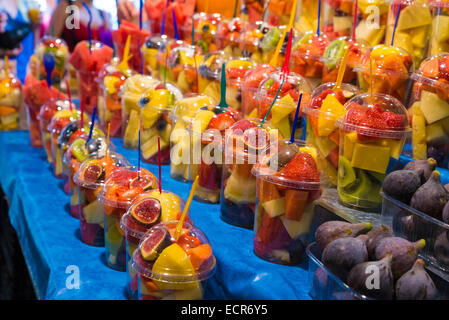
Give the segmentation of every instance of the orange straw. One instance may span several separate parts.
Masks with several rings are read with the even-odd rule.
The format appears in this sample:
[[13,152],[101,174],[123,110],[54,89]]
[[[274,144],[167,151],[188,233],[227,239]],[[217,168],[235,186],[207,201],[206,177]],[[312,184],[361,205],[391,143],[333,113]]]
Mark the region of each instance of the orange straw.
[[174,234],[174,237],[177,241],[181,233],[183,224],[188,211],[192,201],[198,182],[198,176],[196,176],[195,180],[192,186],[189,197],[184,208],[182,215],[176,227]]

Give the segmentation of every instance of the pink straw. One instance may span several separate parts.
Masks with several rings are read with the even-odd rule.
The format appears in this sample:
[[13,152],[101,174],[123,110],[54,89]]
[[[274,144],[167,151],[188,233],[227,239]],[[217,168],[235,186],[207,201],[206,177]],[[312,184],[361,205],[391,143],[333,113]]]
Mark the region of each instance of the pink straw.
[[160,194],[162,193],[161,190],[162,190],[161,185],[161,158],[160,141],[160,136],[158,136],[158,158],[159,174],[159,190]]

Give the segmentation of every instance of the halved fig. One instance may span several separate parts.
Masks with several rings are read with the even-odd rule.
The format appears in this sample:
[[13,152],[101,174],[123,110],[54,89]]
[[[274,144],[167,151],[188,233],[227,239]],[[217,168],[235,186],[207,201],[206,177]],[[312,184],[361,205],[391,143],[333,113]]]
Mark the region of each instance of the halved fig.
[[159,200],[152,198],[148,199],[145,199],[139,202],[132,206],[130,211],[131,215],[135,220],[144,225],[149,227],[159,222],[161,217],[161,212],[162,208]]
[[143,176],[142,175],[139,177],[137,177],[132,180],[131,181],[129,187],[130,188],[135,188],[140,187],[145,191],[152,189],[155,187],[155,182],[151,176],[147,176],[149,175]]
[[142,258],[146,261],[155,261],[161,252],[167,247],[171,244],[171,240],[169,232],[165,229],[159,228],[153,231],[144,241],[141,247],[141,252]]
[[257,150],[261,150],[267,147],[269,142],[269,137],[268,133],[264,128],[258,127],[254,127],[246,130],[244,134],[243,140],[248,149]]
[[83,178],[86,182],[90,182],[93,183],[98,181],[104,179],[105,175],[105,170],[103,166],[96,160],[91,160],[86,165],[83,173],[82,174]]

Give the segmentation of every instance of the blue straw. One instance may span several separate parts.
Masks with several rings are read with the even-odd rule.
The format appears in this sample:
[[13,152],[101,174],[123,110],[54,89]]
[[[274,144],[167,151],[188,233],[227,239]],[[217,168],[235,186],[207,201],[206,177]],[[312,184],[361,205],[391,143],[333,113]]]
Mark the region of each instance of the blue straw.
[[392,37],[391,42],[391,46],[395,45],[394,44],[394,40],[395,34],[397,27],[399,16],[401,8],[401,4],[399,4],[398,10],[395,21]]
[[174,26],[175,40],[179,40],[180,39],[178,31],[176,17],[175,11],[176,10],[172,9],[173,22]]
[[144,1],[140,0],[140,5],[139,10],[140,8],[139,17],[139,27],[141,31],[142,29],[142,18],[143,6],[143,2]]
[[[118,18],[118,13],[117,15],[117,24],[119,28],[120,26],[120,19]],[[116,8],[117,14],[118,12],[118,4],[119,0],[116,0]]]
[[321,0],[319,0],[318,13],[317,28],[317,34],[315,35],[319,36],[320,34],[320,24],[321,8]]
[[92,40],[91,29],[92,17],[92,13],[90,9],[87,4],[83,1],[83,5],[88,12],[89,16],[88,26],[88,32],[89,46],[89,50],[91,54]]
[[140,179],[140,170],[141,154],[141,131],[139,127],[138,140],[138,179]]
[[161,29],[161,35],[165,35],[165,26],[166,16],[166,12],[169,2],[169,0],[167,0],[166,3],[165,8],[163,12],[163,15]]
[[91,124],[89,133],[88,138],[86,142],[86,144],[91,140],[94,126],[96,114],[96,107],[94,107],[92,116],[91,120]]
[[301,102],[303,93],[301,92],[298,103],[296,111],[295,116],[292,127],[292,131],[290,141],[289,143],[291,144],[294,143],[295,139],[295,133],[297,125],[299,112],[301,106]]

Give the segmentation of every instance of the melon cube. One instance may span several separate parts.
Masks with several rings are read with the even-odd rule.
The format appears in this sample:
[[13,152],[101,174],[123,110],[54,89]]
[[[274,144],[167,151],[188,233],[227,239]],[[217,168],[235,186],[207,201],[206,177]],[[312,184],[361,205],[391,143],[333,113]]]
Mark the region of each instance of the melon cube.
[[444,118],[449,117],[449,103],[439,98],[437,94],[424,90],[423,90],[421,94],[421,98],[420,107],[423,114],[428,124],[431,124],[435,122]]
[[265,210],[266,213],[272,218],[282,215],[285,213],[285,198],[280,198],[268,201],[261,203],[261,204]]
[[391,148],[387,147],[373,145],[367,144],[356,143],[354,147],[354,151],[351,163],[352,167],[363,169],[380,173],[385,173],[387,169],[390,160],[391,152]]

